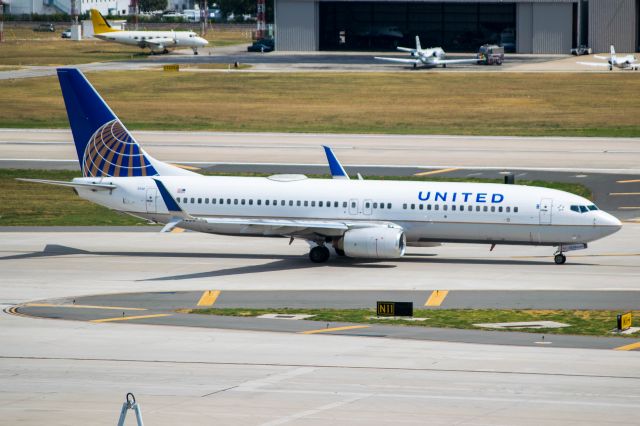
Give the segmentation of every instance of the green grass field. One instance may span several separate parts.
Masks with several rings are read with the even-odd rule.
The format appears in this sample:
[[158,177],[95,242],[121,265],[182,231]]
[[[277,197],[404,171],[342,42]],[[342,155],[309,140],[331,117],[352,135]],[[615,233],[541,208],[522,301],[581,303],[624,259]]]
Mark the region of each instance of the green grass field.
[[[91,73],[87,76],[127,126],[132,129],[352,133],[573,136],[640,136],[640,103],[632,96],[620,96],[625,93],[640,93],[640,79],[633,73],[595,74],[584,73],[570,74],[462,73],[337,73],[168,73],[160,71]],[[0,82],[0,127],[27,128],[67,128],[68,124],[57,80],[51,77]]]
[[[25,178],[48,179],[68,181],[75,177],[81,176],[80,172],[71,171],[15,170],[0,169],[0,185],[3,189],[0,193],[0,226],[62,226],[145,225],[146,221],[112,211],[84,200],[77,196],[72,189],[47,185],[17,181],[16,178]],[[552,182],[534,182],[520,181],[520,183],[551,187],[576,193],[590,198],[591,194],[587,188],[581,185]],[[422,181],[435,180],[424,177],[414,177],[413,179]],[[266,176],[263,174],[251,174],[247,173],[242,176]],[[328,178],[324,175],[311,175],[309,177]],[[479,182],[492,182],[489,180],[474,179]],[[220,173],[215,175],[232,175]],[[408,180],[404,177],[397,179]],[[367,177],[371,179],[377,177]]]
[[[272,313],[291,314],[303,314],[316,315],[308,320],[327,322],[341,322],[375,324],[389,324],[403,326],[432,327],[464,329],[480,329],[473,324],[482,323],[548,321],[553,321],[569,324],[570,327],[561,328],[504,330],[536,333],[602,336],[612,336],[611,332],[616,326],[616,316],[620,311],[588,310],[506,310],[484,309],[424,309],[414,310],[414,318],[429,318],[424,321],[412,321],[387,319],[381,320],[375,319],[375,309],[350,309],[345,310],[319,309],[230,309],[209,308],[180,311],[198,314],[249,317]],[[637,338],[640,331],[624,337],[632,337]],[[634,316],[640,315],[640,311],[633,311]]]

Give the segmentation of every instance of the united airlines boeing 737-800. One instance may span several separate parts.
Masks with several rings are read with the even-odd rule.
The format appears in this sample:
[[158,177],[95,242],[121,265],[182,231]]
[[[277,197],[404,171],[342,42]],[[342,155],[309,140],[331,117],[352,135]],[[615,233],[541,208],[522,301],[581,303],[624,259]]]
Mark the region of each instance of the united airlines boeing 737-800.
[[[557,190],[529,186],[475,183],[385,181],[338,179],[309,179],[302,175],[276,175],[264,178],[203,176],[157,160],[145,152],[79,70],[70,67],[57,70],[83,176],[72,181],[30,180],[38,182],[72,187],[81,197],[114,210],[163,224],[165,232],[175,227],[215,234],[296,238],[306,240],[311,244],[310,259],[318,263],[328,261],[332,252],[356,258],[390,259],[404,256],[406,246],[431,246],[443,242],[556,246],[555,263],[566,262],[564,252],[587,247],[587,243],[607,236],[621,229],[620,221],[584,198]],[[330,152],[331,172],[337,177],[347,175]]]

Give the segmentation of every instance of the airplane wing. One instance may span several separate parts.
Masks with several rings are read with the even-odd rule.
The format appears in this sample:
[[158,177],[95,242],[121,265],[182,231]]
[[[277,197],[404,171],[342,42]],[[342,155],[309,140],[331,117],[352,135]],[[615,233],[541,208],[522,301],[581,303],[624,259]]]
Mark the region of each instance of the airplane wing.
[[416,50],[412,48],[401,47],[397,47],[398,52],[399,51],[409,52],[413,52]]
[[222,226],[235,233],[242,234],[262,234],[266,236],[298,236],[302,237],[309,236],[342,236],[347,230],[358,228],[381,227],[386,228],[398,226],[390,222],[367,222],[340,220],[291,219],[269,218],[253,218],[249,219],[232,217],[199,217],[190,215],[181,208],[161,181],[154,178],[159,191],[167,208],[173,217],[161,232],[167,232],[177,226],[188,228],[206,228],[207,225]]
[[166,47],[168,46],[172,46],[175,44],[175,40],[171,38],[155,38],[157,39],[150,40],[146,40],[145,43],[150,49],[155,50],[162,50]]
[[468,63],[478,63],[479,60],[476,58],[472,58],[474,59],[449,59],[439,60],[435,63],[439,65],[442,64],[447,64]]
[[338,160],[331,148],[327,146],[323,146],[329,165],[331,173],[333,179],[344,179],[349,180],[350,178],[346,172],[344,168]]
[[640,63],[633,63],[628,65],[628,68],[630,68],[634,70],[636,70],[640,69]]
[[597,59],[606,60],[608,61],[610,58],[608,57],[596,55],[592,56]]
[[609,67],[611,66],[607,63],[586,62],[577,62],[578,64],[590,66],[601,67]]
[[36,183],[48,184],[60,186],[79,188],[86,188],[94,190],[112,190],[118,187],[114,184],[106,183],[86,183],[63,181],[50,180],[42,179],[38,179],[16,178],[16,180],[20,181]]
[[406,59],[398,58],[378,57],[374,57],[374,59],[392,62],[410,64],[421,64],[421,61],[417,59]]

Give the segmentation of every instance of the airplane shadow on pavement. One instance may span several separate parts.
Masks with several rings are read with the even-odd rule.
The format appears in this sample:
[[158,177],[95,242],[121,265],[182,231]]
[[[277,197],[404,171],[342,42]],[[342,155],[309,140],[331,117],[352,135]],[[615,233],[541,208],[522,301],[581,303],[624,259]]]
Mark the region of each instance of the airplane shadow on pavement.
[[[455,258],[436,258],[437,254],[409,254],[401,258],[390,260],[365,260],[342,257],[333,258],[326,264],[312,264],[305,255],[246,254],[242,253],[162,252],[120,251],[89,251],[61,245],[50,244],[46,246],[43,251],[18,254],[0,258],[0,261],[15,260],[45,257],[76,255],[144,257],[153,258],[182,258],[219,259],[236,259],[273,260],[273,262],[200,272],[151,278],[139,281],[163,281],[196,279],[281,271],[286,270],[328,268],[346,268],[391,269],[396,268],[401,264],[412,264],[491,265],[548,265],[552,267],[559,267],[549,259],[542,257],[538,260],[505,259]],[[562,267],[585,265],[580,263],[572,262]]]

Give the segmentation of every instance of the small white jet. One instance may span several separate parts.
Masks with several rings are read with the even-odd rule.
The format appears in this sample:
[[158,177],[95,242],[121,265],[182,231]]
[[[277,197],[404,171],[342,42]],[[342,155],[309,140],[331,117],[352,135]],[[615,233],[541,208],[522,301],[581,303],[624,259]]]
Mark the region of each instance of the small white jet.
[[422,49],[419,36],[416,36],[416,48],[396,47],[400,51],[409,52],[413,59],[409,59],[385,57],[374,57],[374,59],[379,60],[399,63],[412,64],[415,69],[418,65],[422,65],[426,67],[436,67],[441,65],[444,69],[449,64],[478,63],[478,58],[468,59],[446,59],[446,52],[440,47],[435,47]]
[[198,36],[193,31],[127,31],[119,30],[112,28],[105,18],[95,9],[91,9],[91,17],[94,30],[94,36],[102,40],[143,48],[149,48],[152,53],[168,53],[168,48],[192,48],[194,55],[198,55],[198,48],[208,46],[208,41]]
[[565,252],[587,248],[587,243],[617,232],[621,227],[620,221],[580,196],[552,189],[519,185],[453,182],[383,181],[348,179],[345,170],[330,150],[326,152],[334,179],[309,179],[303,175],[274,175],[266,178],[203,176],[155,159],[144,150],[78,69],[61,67],[57,71],[83,177],[67,181],[19,179],[34,182],[71,187],[80,197],[114,210],[163,224],[165,233],[176,227],[199,232],[240,236],[281,237],[306,240],[310,246],[309,259],[317,263],[326,262],[333,255],[370,259],[391,259],[403,256],[407,246],[430,247],[442,242],[518,245],[556,246],[554,261],[558,264],[566,263]]
[[636,57],[633,55],[628,55],[620,57],[617,56],[613,45],[610,46],[610,57],[604,56],[594,55],[594,58],[608,61],[606,62],[578,62],[578,64],[597,67],[608,67],[611,72],[614,67],[622,69],[627,69],[636,70],[640,69],[640,63],[638,63]]

